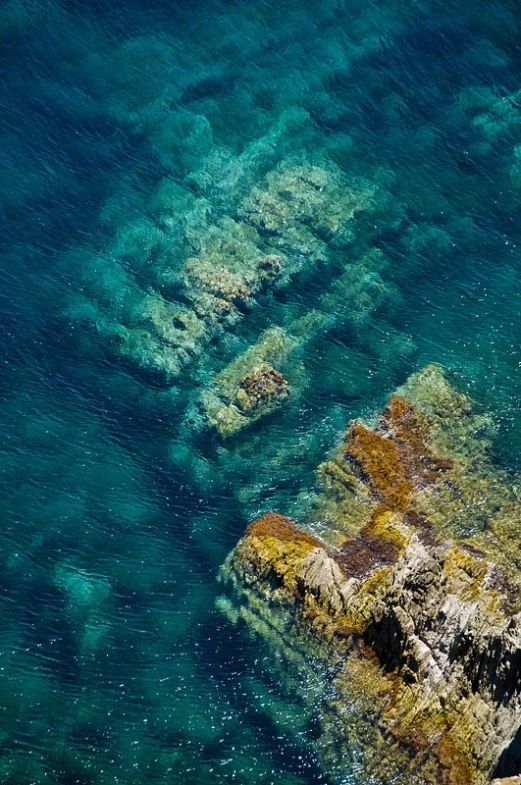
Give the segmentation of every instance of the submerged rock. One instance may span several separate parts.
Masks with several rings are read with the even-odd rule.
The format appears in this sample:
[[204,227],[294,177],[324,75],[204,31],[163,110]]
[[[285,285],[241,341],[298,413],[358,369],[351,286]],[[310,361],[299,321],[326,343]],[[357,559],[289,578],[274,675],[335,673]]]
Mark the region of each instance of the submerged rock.
[[203,393],[202,400],[204,411],[209,422],[223,438],[234,435],[252,423],[276,410],[290,396],[290,385],[283,375],[272,364],[284,359],[295,346],[297,342],[281,329],[271,328],[264,332],[257,343],[250,347],[244,354],[240,355],[214,379],[211,387]]
[[[519,607],[521,524],[521,501],[511,476],[494,464],[488,436],[491,420],[475,413],[468,398],[454,390],[439,367],[429,366],[414,376],[393,396],[377,424],[352,423],[336,454],[318,469],[322,485],[309,521],[321,537],[272,512],[253,522],[222,568],[221,577],[233,601],[221,604],[233,621],[242,620],[290,658],[290,651],[335,665],[331,679],[334,696],[322,705],[317,751],[331,779],[341,782],[354,734],[368,740],[364,745],[364,770],[373,782],[386,782],[446,785],[484,785],[495,774],[513,775],[521,771],[521,615]],[[357,701],[366,707],[357,713],[348,708]]]
[[161,184],[145,208],[149,215],[114,229],[114,238],[106,238],[105,247],[75,259],[81,270],[81,292],[68,296],[64,313],[74,326],[82,324],[82,332],[100,341],[105,349],[139,371],[156,375],[167,386],[174,386],[180,374],[206,354],[207,348],[235,329],[268,290],[289,288],[297,274],[320,267],[325,271],[335,263],[335,252],[353,246],[357,218],[376,212],[376,186],[367,180],[345,175],[333,162],[310,163],[304,155],[295,160],[290,156],[258,180],[252,176],[249,190],[235,189],[224,206],[188,189]]
[[[342,326],[365,336],[372,313],[394,298],[396,293],[391,286],[384,284],[376,270],[384,264],[380,253],[369,253],[358,263],[350,265],[347,271],[326,288],[317,306],[284,327],[271,327],[262,332],[255,343],[234,359],[225,369],[209,380],[208,387],[202,392],[201,401],[205,421],[222,437],[235,435],[261,418],[272,413],[291,396],[292,401],[297,400],[306,385],[306,374],[302,364],[302,353],[307,345],[317,341],[329,331]],[[401,351],[406,353],[408,348],[402,345]],[[291,378],[285,379],[286,368]]]
[[265,407],[270,408],[276,402],[284,399],[289,395],[288,384],[282,375],[267,363],[253,368],[251,372],[245,375],[240,382],[240,387],[237,393],[237,404],[241,410],[247,413],[259,410]]

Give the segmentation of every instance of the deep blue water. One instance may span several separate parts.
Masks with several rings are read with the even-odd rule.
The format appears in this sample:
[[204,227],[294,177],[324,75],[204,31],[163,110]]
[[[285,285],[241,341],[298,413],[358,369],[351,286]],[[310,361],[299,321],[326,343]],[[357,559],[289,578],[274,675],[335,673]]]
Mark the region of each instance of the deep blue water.
[[[0,7],[1,359],[0,782],[14,784],[252,783],[303,785],[329,781],[315,760],[313,740],[320,708],[281,677],[273,652],[232,625],[215,609],[217,569],[252,517],[268,508],[303,516],[316,465],[335,444],[349,418],[372,411],[411,372],[426,362],[441,362],[497,421],[497,458],[518,468],[521,442],[520,397],[521,156],[520,21],[514,0],[478,5],[468,0],[322,0],[163,2],[5,0]],[[191,309],[182,283],[186,258],[241,217],[245,200],[274,173],[310,164],[372,190],[371,209],[359,219],[351,245],[341,247],[325,230],[303,231],[302,263],[290,283],[262,292],[234,324],[212,328],[176,374],[166,368],[173,356],[164,332],[171,323],[169,304]],[[329,318],[300,336],[297,348],[280,362],[295,391],[286,407],[226,442],[205,426],[200,397],[222,369],[274,325],[289,330],[312,310]],[[331,773],[331,781],[362,785],[364,774],[346,762],[346,771]]]

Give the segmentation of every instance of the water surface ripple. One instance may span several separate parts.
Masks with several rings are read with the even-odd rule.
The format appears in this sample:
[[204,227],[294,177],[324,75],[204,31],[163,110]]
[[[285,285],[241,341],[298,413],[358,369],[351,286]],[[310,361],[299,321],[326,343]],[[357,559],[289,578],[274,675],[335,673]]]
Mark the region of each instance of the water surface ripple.
[[[319,673],[316,685],[301,685],[294,668],[218,613],[216,573],[249,519],[268,508],[302,517],[310,498],[314,468],[338,439],[348,419],[373,412],[398,383],[425,362],[440,362],[497,421],[497,454],[507,464],[518,468],[521,443],[519,410],[521,230],[521,120],[519,14],[513,0],[493,0],[485,8],[469,0],[235,1],[5,0],[0,9],[1,68],[0,93],[1,335],[1,490],[0,781],[9,785],[143,785],[214,783],[309,785],[322,782],[367,783],[355,749],[343,772],[321,773],[314,753],[322,698]],[[201,318],[202,334],[182,355],[169,344],[173,322],[194,307],[186,277],[187,255],[213,260],[236,231],[239,256],[255,218],[253,207],[272,189],[295,204],[287,225],[302,211],[294,234],[277,240],[293,272],[280,284],[263,287],[228,322]],[[223,370],[272,326],[291,338],[291,348],[280,360],[293,392],[283,407],[226,441],[207,426],[203,404]],[[325,178],[316,193],[338,188],[321,215],[310,219],[294,185],[297,170]],[[351,187],[358,200],[352,237],[340,241],[334,211]],[[275,241],[268,216],[259,231],[264,248]]]

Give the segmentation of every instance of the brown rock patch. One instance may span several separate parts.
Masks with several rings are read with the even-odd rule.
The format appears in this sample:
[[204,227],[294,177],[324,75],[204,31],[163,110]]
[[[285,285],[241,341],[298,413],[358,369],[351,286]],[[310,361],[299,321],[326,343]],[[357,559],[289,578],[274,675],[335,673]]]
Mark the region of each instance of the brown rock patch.
[[270,407],[283,401],[289,394],[289,387],[288,383],[282,374],[266,363],[262,363],[242,378],[236,398],[237,405],[244,413],[249,414],[262,407]]
[[385,410],[380,422],[381,431],[372,430],[358,423],[353,423],[350,427],[346,455],[357,464],[376,497],[391,509],[402,511],[407,510],[413,490],[416,486],[435,482],[442,472],[452,467],[453,463],[450,459],[441,458],[433,454],[426,441],[427,428],[410,403],[400,396],[394,396]]
[[246,530],[247,535],[260,538],[271,537],[275,538],[281,541],[288,541],[301,543],[305,543],[314,547],[323,547],[319,540],[309,533],[299,528],[289,517],[275,513],[267,513],[249,524]]

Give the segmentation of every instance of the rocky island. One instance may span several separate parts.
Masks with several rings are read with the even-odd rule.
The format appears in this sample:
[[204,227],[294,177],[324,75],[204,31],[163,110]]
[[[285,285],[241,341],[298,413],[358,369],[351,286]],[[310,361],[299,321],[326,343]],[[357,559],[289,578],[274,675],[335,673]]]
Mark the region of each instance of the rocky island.
[[491,446],[493,420],[475,411],[469,398],[456,390],[440,367],[432,365],[413,375],[390,399],[381,416],[370,422],[352,422],[336,452],[318,468],[318,488],[305,520],[297,522],[273,511],[252,522],[220,572],[225,593],[219,605],[233,622],[245,622],[255,635],[261,635],[296,671],[304,689],[320,663],[329,668],[329,686],[321,699],[315,747],[329,781],[345,782],[345,763],[352,754],[353,739],[363,739],[361,766],[369,783],[472,785],[518,783],[521,770],[521,615],[519,588],[521,581],[521,486],[515,477],[496,463]]

